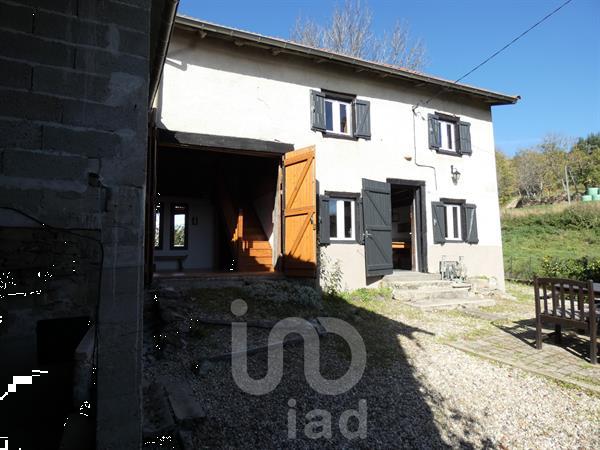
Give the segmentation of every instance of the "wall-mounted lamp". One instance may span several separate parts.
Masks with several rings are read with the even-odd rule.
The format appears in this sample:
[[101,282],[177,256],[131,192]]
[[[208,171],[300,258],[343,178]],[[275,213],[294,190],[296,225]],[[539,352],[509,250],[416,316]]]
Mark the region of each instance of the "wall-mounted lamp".
[[451,175],[453,183],[455,184],[459,181],[461,174],[452,164],[451,167]]

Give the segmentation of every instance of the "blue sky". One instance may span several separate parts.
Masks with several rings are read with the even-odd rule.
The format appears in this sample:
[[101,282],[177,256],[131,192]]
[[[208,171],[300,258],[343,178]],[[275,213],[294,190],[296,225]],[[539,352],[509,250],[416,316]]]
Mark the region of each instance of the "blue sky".
[[[499,106],[493,108],[496,146],[509,154],[537,143],[549,132],[575,138],[600,131],[600,5],[600,0],[573,0],[571,3],[462,82],[505,93],[521,95],[522,100],[515,106]],[[427,48],[428,63],[424,72],[455,80],[565,1],[563,0],[428,0],[371,0],[369,4],[373,12],[375,32],[392,28],[396,19],[405,19],[410,26],[413,36],[422,38]],[[178,12],[212,22],[272,36],[287,38],[297,16],[302,15],[323,21],[328,17],[336,0],[182,0]]]

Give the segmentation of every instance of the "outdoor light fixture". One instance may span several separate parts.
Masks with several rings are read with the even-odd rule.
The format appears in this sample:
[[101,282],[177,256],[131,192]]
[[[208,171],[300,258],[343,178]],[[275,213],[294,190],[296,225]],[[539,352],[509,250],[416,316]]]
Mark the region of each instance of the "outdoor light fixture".
[[452,181],[456,184],[460,178],[461,174],[452,164],[451,167],[451,173]]

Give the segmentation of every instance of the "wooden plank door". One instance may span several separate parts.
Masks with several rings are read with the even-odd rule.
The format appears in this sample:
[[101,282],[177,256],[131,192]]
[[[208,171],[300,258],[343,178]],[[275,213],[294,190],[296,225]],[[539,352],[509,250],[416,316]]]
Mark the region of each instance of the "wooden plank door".
[[366,179],[363,179],[363,188],[362,192],[363,202],[363,213],[365,244],[365,249],[366,271],[368,277],[385,275],[393,272],[392,238],[391,237],[392,226],[391,213],[391,187],[389,183],[380,182]]
[[284,256],[284,271],[286,275],[312,277],[316,275],[316,201],[315,148],[312,146],[286,153],[284,157],[284,238],[283,252]]

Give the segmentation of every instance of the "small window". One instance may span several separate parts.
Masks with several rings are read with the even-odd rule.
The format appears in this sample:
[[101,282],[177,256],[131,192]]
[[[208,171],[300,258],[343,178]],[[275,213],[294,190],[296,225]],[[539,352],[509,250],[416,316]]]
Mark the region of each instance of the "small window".
[[446,240],[451,241],[462,241],[461,230],[461,204],[445,204],[445,236]]
[[155,209],[155,230],[154,239],[155,249],[162,249],[162,235],[163,225],[162,204],[158,203]]
[[439,121],[440,127],[440,150],[443,150],[451,152],[457,152],[456,137],[456,123],[443,121]]
[[339,134],[352,135],[351,116],[351,103],[341,101],[332,99],[325,99],[325,125],[326,131]]
[[355,201],[351,199],[341,199],[331,198],[329,201],[329,212],[330,238],[333,240],[355,240]]
[[187,249],[188,237],[188,207],[184,204],[172,204],[171,231],[171,249]]

